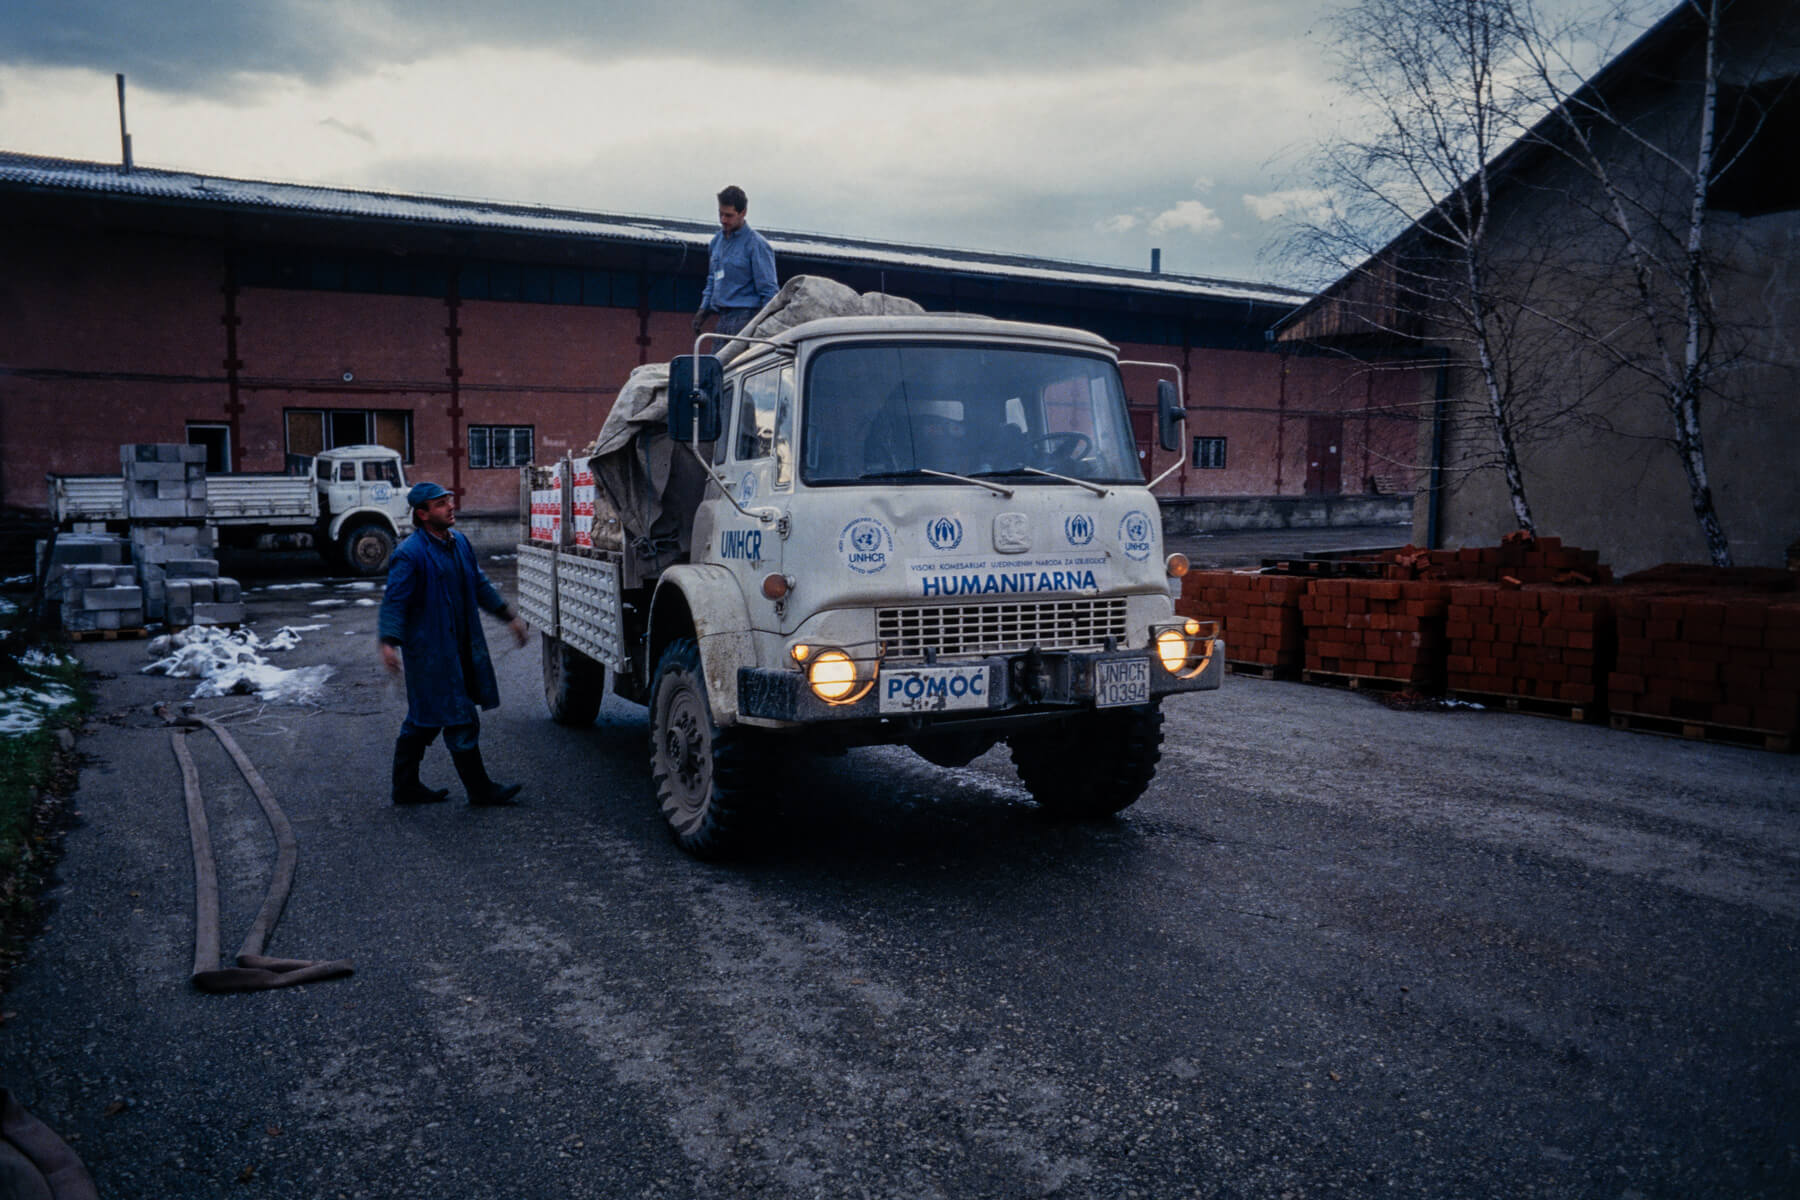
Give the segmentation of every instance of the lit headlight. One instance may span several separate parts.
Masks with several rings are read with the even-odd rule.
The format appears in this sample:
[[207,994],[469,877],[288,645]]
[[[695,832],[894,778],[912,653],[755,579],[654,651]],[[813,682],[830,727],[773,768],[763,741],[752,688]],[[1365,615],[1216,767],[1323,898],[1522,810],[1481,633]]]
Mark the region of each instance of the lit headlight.
[[1190,618],[1177,627],[1164,628],[1155,635],[1154,645],[1158,658],[1165,670],[1184,679],[1190,679],[1200,674],[1209,665],[1215,646],[1213,634],[1217,628]]
[[857,669],[850,657],[841,650],[826,650],[814,657],[807,670],[809,684],[817,695],[828,702],[838,702],[848,697],[857,684]]
[[1187,638],[1182,632],[1172,629],[1167,629],[1158,634],[1155,641],[1155,647],[1159,658],[1165,669],[1171,673],[1180,672],[1186,664],[1189,654],[1189,643]]

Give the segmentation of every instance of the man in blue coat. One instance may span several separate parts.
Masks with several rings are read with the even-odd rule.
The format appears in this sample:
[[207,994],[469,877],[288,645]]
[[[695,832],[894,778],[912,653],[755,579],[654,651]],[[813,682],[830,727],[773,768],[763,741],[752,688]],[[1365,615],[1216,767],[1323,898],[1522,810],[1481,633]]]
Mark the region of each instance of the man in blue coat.
[[521,785],[498,785],[487,776],[479,748],[479,710],[499,706],[497,683],[477,610],[482,608],[508,622],[520,646],[526,642],[526,623],[510,609],[478,564],[469,541],[454,529],[454,497],[437,483],[420,482],[407,493],[416,530],[393,553],[377,626],[383,665],[391,674],[400,672],[403,653],[409,710],[395,747],[392,802],[400,806],[446,800],[448,790],[424,788],[418,776],[424,753],[441,731],[471,804],[485,806],[514,805]]

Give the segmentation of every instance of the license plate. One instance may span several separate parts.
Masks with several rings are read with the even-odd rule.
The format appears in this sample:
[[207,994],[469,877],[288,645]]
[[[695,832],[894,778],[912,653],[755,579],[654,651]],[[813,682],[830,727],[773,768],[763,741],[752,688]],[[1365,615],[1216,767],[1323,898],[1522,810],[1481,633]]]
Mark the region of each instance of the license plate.
[[1150,662],[1146,657],[1129,659],[1101,660],[1095,663],[1095,694],[1097,707],[1111,707],[1143,704],[1149,701],[1149,680]]
[[989,708],[989,668],[985,665],[974,666],[922,667],[883,670],[879,678],[879,711],[886,713],[925,713]]

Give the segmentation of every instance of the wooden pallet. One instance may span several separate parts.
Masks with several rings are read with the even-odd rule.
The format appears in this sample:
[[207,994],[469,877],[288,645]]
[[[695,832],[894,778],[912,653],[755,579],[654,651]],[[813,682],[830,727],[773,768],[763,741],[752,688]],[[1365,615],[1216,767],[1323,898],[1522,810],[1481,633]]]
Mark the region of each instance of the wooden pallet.
[[1751,747],[1782,753],[1793,752],[1793,733],[1745,728],[1636,713],[1614,711],[1609,719],[1614,729]]
[[146,627],[130,627],[132,628],[88,630],[64,630],[65,636],[70,640],[76,642],[90,642],[145,638],[152,632]]
[[1597,716],[1593,705],[1538,697],[1488,693],[1451,688],[1448,693],[1451,698],[1492,708],[1500,708],[1510,712],[1541,716],[1584,723]]
[[1397,692],[1428,689],[1429,685],[1415,681],[1387,677],[1355,675],[1307,669],[1302,671],[1301,678],[1305,683],[1376,692]]
[[1295,679],[1299,673],[1297,668],[1289,666],[1276,666],[1260,662],[1236,660],[1227,660],[1226,667],[1233,674],[1268,679]]

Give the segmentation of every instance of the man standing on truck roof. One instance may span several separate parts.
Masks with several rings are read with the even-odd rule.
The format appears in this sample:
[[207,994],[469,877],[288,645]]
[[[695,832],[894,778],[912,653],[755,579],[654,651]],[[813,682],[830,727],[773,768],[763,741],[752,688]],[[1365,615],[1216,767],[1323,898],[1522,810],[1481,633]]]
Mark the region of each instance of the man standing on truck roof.
[[389,673],[399,673],[404,650],[408,711],[395,746],[392,801],[397,806],[445,801],[448,790],[424,788],[418,776],[424,753],[441,731],[472,806],[514,805],[521,785],[497,785],[486,773],[479,747],[479,709],[499,706],[497,682],[477,612],[478,607],[507,620],[520,646],[526,642],[526,627],[478,565],[468,539],[455,530],[454,497],[434,482],[419,482],[407,494],[416,531],[394,550],[378,621],[381,659]]
[[692,323],[693,332],[698,336],[709,313],[720,314],[715,331],[720,334],[736,334],[778,291],[774,253],[766,240],[746,223],[747,197],[742,188],[732,185],[717,193],[720,232],[714,235],[709,248],[709,266],[707,283]]

